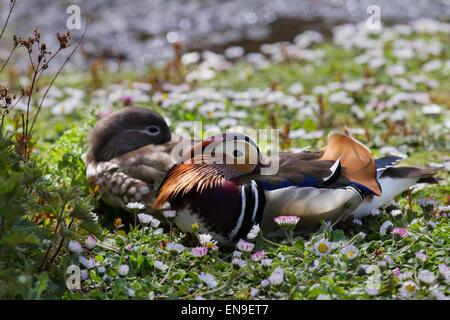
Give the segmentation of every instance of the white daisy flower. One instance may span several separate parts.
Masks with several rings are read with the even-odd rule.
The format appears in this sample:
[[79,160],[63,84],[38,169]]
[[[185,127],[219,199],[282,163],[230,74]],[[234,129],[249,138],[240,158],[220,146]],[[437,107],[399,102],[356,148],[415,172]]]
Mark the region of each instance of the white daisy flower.
[[270,284],[269,280],[265,279],[263,280],[262,280],[260,284],[262,288],[264,288],[270,286]]
[[245,260],[244,260],[240,258],[236,257],[232,259],[232,265],[236,266],[240,268],[245,266],[246,264]]
[[316,254],[320,256],[324,256],[330,253],[331,249],[331,245],[327,239],[323,238],[317,242],[315,246],[316,252]]
[[213,288],[217,287],[218,283],[214,276],[213,275],[209,273],[201,272],[199,276],[198,275],[199,280],[203,282],[211,288]]
[[152,221],[153,217],[150,215],[143,213],[141,213],[137,215],[139,220],[142,224],[147,225]]
[[416,255],[416,258],[419,262],[424,263],[427,261],[427,257],[426,254],[425,254],[422,252],[416,252],[415,257]]
[[157,260],[155,262],[154,260],[153,266],[157,269],[164,272],[165,271],[168,269],[168,266],[162,262]]
[[288,90],[290,94],[294,95],[298,95],[304,92],[304,88],[303,84],[299,82],[295,82],[290,86]]
[[85,280],[89,277],[89,273],[88,271],[83,269],[84,270],[81,270],[80,274],[81,280]]
[[251,240],[252,240],[258,237],[261,231],[261,230],[258,224],[255,224],[247,235],[247,238]]
[[90,235],[85,241],[85,245],[88,250],[90,250],[94,249],[96,245],[96,241],[94,237],[95,236]]
[[272,261],[274,260],[267,258],[266,259],[262,259],[261,261],[261,265],[267,267],[272,265]]
[[205,244],[212,241],[212,236],[209,234],[198,234],[199,238],[200,244],[205,245],[207,245]]
[[152,218],[151,222],[151,226],[154,228],[158,228],[158,227],[160,224],[160,220],[156,219],[157,218]]
[[383,223],[380,228],[380,235],[383,236],[384,236],[390,232],[394,227],[391,221],[388,220],[384,222]]
[[400,289],[400,293],[403,298],[408,298],[414,295],[417,290],[417,285],[415,282],[411,281],[407,281],[403,283],[401,288]]
[[450,282],[450,267],[442,263],[440,264],[439,265],[439,272],[441,275],[445,280],[448,285]]
[[378,295],[378,294],[380,290],[379,288],[371,288],[367,287],[364,289],[367,295],[368,294],[370,296],[374,296]]
[[270,275],[268,279],[271,285],[277,286],[283,283],[284,279],[284,270],[280,267],[276,267],[278,268],[275,268],[271,275]]
[[97,266],[98,264],[98,263],[93,256],[88,259],[84,257],[79,257],[79,262],[87,269],[91,269]]
[[435,283],[436,277],[433,272],[432,272],[428,270],[421,270],[418,275],[418,279],[422,282],[428,285]]
[[118,269],[118,272],[120,276],[126,276],[128,274],[129,270],[130,269],[128,265],[124,264],[122,265],[120,265]]
[[70,240],[68,246],[69,250],[74,253],[79,253],[83,252],[83,249],[81,245],[78,241],[74,240]]
[[346,245],[340,250],[341,254],[345,255],[349,260],[352,260],[356,258],[359,252],[358,248],[352,245]]
[[171,220],[169,219],[174,219],[176,215],[176,210],[164,210],[162,214],[163,214],[165,218]]
[[137,202],[130,202],[126,204],[127,208],[132,209],[137,209],[142,210],[146,207],[145,206],[143,203]]
[[389,213],[391,214],[393,218],[400,218],[403,214],[403,212],[401,210],[397,209],[393,210]]
[[179,254],[184,250],[184,246],[181,244],[173,242],[166,244],[166,248],[172,255],[176,255]]

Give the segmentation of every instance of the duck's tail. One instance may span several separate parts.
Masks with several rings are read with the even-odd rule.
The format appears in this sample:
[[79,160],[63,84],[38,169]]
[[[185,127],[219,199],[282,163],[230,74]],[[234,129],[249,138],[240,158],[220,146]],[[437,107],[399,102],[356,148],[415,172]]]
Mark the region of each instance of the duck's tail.
[[369,196],[361,203],[353,213],[356,218],[371,214],[372,209],[378,208],[412,186],[418,183],[438,183],[440,179],[433,176],[442,168],[428,168],[406,167],[388,167],[383,173],[378,180],[383,191],[380,197]]

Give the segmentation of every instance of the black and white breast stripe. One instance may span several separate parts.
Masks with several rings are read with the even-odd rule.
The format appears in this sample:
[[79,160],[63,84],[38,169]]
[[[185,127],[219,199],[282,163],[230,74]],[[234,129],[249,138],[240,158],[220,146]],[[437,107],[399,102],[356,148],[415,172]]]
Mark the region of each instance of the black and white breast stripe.
[[266,200],[265,197],[264,190],[261,184],[253,180],[249,181],[251,182],[245,184],[240,187],[240,203],[241,201],[240,213],[234,227],[228,236],[230,241],[240,238],[244,238],[250,230],[254,224],[257,224],[261,222]]

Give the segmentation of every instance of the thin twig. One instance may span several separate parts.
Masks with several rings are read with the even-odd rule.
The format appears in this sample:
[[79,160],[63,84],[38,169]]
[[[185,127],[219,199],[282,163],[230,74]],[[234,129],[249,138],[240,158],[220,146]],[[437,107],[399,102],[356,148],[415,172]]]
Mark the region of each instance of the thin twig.
[[13,10],[14,6],[16,2],[16,0],[13,0],[10,5],[10,9],[6,20],[2,30],[0,34],[0,39],[1,39],[8,23],[10,17]]
[[0,72],[1,74],[8,63],[15,50],[18,47],[14,46],[9,55],[5,61],[1,69],[0,68]]
[[47,94],[52,86],[54,82],[61,72],[64,67],[68,62],[74,54],[78,48],[84,38],[88,28],[88,23],[86,23],[85,29],[83,33],[72,51],[57,71],[51,81],[49,86],[47,88],[41,100],[35,115],[32,118],[32,122],[31,127],[29,131],[31,133],[34,127],[37,117],[40,112],[42,108],[43,101],[45,100]]

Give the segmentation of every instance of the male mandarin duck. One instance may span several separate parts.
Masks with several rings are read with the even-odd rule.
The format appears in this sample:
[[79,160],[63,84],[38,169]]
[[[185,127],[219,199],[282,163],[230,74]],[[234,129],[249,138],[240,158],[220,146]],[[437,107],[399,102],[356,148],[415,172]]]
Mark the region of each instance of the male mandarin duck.
[[162,116],[150,109],[135,107],[125,107],[101,119],[90,132],[87,156],[87,168],[86,172],[89,184],[97,185],[101,198],[108,204],[126,209],[127,203],[136,201],[144,203],[147,208],[152,208],[156,195],[156,191],[165,176],[174,163],[171,156],[171,152],[174,146],[180,142],[182,138],[172,136],[170,130]]
[[276,234],[280,227],[272,220],[278,216],[296,216],[300,218],[295,230],[300,232],[311,231],[318,226],[321,220],[335,222],[352,214],[358,218],[370,213],[371,209],[379,207],[414,184],[421,182],[438,182],[433,176],[440,168],[392,167],[402,159],[391,155],[375,160],[367,147],[347,134],[334,132],[329,135],[328,144],[321,151],[306,151],[298,153],[282,153],[278,154],[279,170],[275,175],[262,175],[262,170],[271,164],[263,157],[256,143],[248,137],[241,134],[222,134],[204,140],[193,147],[180,163],[172,167],[160,186],[154,206],[155,210],[170,207],[178,212],[173,222],[185,233],[190,233],[193,223],[198,223],[201,232],[210,233],[221,245],[230,245],[240,238],[245,237],[254,224],[260,224],[264,232]]

